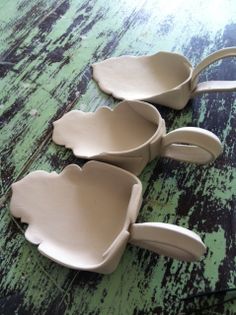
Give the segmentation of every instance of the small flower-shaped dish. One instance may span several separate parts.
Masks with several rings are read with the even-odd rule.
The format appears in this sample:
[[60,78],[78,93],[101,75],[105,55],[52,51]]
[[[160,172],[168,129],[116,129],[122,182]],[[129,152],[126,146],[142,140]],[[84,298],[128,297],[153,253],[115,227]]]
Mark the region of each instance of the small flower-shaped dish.
[[202,128],[190,127],[183,127],[166,134],[165,122],[156,108],[148,103],[137,101],[123,101],[116,106],[113,110],[108,107],[101,107],[95,112],[85,112],[78,110],[73,110],[66,114],[60,119],[54,122],[53,139],[54,142],[72,149],[75,156],[87,159],[93,159],[108,162],[130,171],[136,175],[140,174],[143,169],[149,161],[159,156],[164,156],[179,160],[193,163],[204,164],[213,161],[222,151],[221,141],[212,133]]
[[197,84],[198,76],[207,66],[220,59],[233,56],[236,56],[236,47],[230,47],[215,52],[207,57],[194,68],[186,58],[180,54],[167,52],[159,52],[150,56],[127,56],[115,57],[93,64],[93,77],[103,91],[119,99],[134,100],[144,100],[176,109],[181,109],[186,105],[189,100],[197,94],[205,92],[226,91],[236,91],[236,81],[214,81],[204,82]]

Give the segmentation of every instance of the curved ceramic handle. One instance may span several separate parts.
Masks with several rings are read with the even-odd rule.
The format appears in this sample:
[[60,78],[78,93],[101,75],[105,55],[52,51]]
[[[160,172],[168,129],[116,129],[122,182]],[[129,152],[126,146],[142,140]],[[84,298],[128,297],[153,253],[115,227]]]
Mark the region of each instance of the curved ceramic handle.
[[167,135],[163,136],[162,142],[161,155],[167,157],[177,160],[200,164],[205,164],[214,161],[222,152],[222,145],[219,139],[216,135],[209,131],[201,128],[195,127],[183,127],[170,132]]
[[204,82],[197,84],[198,77],[201,71],[205,69],[208,66],[218,60],[229,57],[236,56],[236,47],[229,47],[231,48],[227,48],[219,50],[205,58],[204,60],[197,65],[193,71],[191,82],[191,90],[193,95],[205,92],[224,91],[232,91],[236,90],[236,81],[214,81]]
[[187,261],[194,261],[200,259],[205,252],[206,248],[200,237],[195,233],[185,228],[177,226],[172,224],[162,223],[142,223],[138,224],[132,224],[130,231],[131,237],[129,241],[131,243],[141,247],[155,252],[159,254],[169,256],[176,259]]

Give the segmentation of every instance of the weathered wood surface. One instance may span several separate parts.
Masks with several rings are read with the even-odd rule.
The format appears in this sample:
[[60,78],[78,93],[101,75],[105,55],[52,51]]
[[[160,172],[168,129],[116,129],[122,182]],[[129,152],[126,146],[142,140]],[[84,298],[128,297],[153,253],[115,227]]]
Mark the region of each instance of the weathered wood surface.
[[[176,223],[194,230],[200,234],[208,247],[207,255],[198,263],[184,263],[165,258],[131,246],[128,247],[117,270],[108,277],[93,273],[73,271],[62,267],[41,256],[35,247],[25,240],[23,234],[24,226],[10,217],[9,212],[10,184],[31,171],[38,169],[59,171],[66,165],[72,162],[82,165],[84,161],[74,158],[70,151],[53,144],[51,140],[52,122],[74,107],[87,111],[93,110],[102,105],[114,106],[117,101],[101,92],[91,78],[91,63],[112,56],[127,54],[151,54],[160,50],[175,51],[184,54],[194,65],[211,52],[224,47],[236,45],[236,8],[234,0],[204,1],[159,1],[151,0],[129,1],[41,0],[37,1],[23,0],[0,1],[0,113],[1,181],[0,242],[0,314],[106,314],[110,315],[149,314],[178,314],[182,308],[180,298],[202,292],[234,288],[236,284],[235,257],[235,236],[236,148],[235,144],[236,110],[235,93],[204,95],[195,99],[181,112],[158,107],[167,124],[168,130],[187,125],[198,126],[214,131],[224,144],[224,154],[212,165],[202,167],[161,159],[150,163],[140,177],[143,183],[144,200],[138,220]],[[212,66],[201,75],[202,80],[219,79],[235,79],[236,61],[232,58]],[[232,301],[203,314],[236,314],[236,306]]]

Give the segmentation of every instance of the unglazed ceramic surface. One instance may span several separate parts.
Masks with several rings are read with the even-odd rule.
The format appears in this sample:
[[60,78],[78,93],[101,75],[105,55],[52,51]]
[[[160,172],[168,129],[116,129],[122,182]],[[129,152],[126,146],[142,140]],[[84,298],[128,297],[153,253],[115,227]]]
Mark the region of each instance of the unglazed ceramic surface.
[[[141,183],[135,176],[121,169],[100,162],[90,161],[82,169],[76,165],[68,165],[61,174],[36,171],[30,174],[12,186],[13,192],[11,203],[11,213],[29,225],[24,236],[31,242],[39,245],[38,249],[44,255],[70,268],[93,270],[107,272],[114,269],[118,263],[129,236],[127,228],[131,222],[135,222],[140,207],[141,195]],[[116,241],[116,251],[111,250]]]
[[135,102],[122,102],[113,110],[105,106],[97,109],[96,112],[84,112],[77,110],[73,110],[66,114],[60,119],[54,123],[53,141],[59,144],[65,144],[66,147],[73,148],[73,154],[86,158],[98,155],[102,152],[121,152],[136,149],[152,139],[159,131],[165,130],[164,122],[161,118],[159,112],[152,106],[140,102],[138,107]]
[[33,172],[12,186],[13,194],[10,206],[11,213],[29,225],[24,236],[31,242],[38,245],[39,251],[44,255],[61,264],[71,268],[94,271],[102,273],[110,273],[115,269],[120,260],[122,254],[128,241],[134,244],[161,254],[188,261],[198,260],[205,253],[205,246],[198,235],[186,229],[169,224],[157,223],[145,223],[133,224],[136,220],[141,204],[142,196],[142,187],[138,178],[125,170],[101,162],[90,161],[82,169],[78,166],[73,164],[66,167],[61,174],[38,171]]
[[204,129],[191,127],[180,128],[166,134],[165,123],[157,109],[148,103],[136,101],[123,101],[116,106],[114,110],[107,107],[101,107],[94,113],[86,113],[78,110],[74,110],[66,114],[60,119],[53,123],[54,127],[53,134],[53,141],[58,144],[72,149],[74,154],[79,157],[89,159],[94,159],[108,162],[114,164],[132,172],[137,175],[143,170],[147,163],[158,156],[165,156],[179,160],[195,163],[204,164],[213,161],[222,151],[222,147],[219,139],[212,133]]
[[133,56],[124,56],[111,58],[104,61],[93,64],[93,77],[97,82],[101,90],[119,99],[136,100],[144,100],[177,109],[181,109],[186,105],[190,98],[199,93],[219,91],[232,91],[236,90],[236,81],[210,81],[197,84],[198,75],[209,65],[219,59],[236,55],[236,47],[232,47],[220,50],[209,56],[197,65],[195,69],[191,66],[190,62],[183,56],[175,53],[165,52],[160,52],[150,56],[143,56],[139,57]]

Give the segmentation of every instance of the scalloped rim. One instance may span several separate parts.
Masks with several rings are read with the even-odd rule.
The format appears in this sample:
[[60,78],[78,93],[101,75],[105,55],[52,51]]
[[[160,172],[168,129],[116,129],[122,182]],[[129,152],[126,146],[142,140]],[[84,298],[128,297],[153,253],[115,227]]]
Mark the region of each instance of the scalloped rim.
[[121,94],[115,92],[115,91],[108,88],[104,85],[100,76],[99,70],[97,68],[98,65],[101,66],[101,64],[107,60],[112,60],[116,61],[117,59],[124,58],[128,58],[135,59],[144,58],[146,59],[152,57],[158,57],[160,54],[173,55],[177,56],[182,58],[185,63],[190,67],[189,74],[189,76],[182,83],[171,89],[169,89],[164,92],[157,94],[153,94],[147,97],[140,99],[139,97],[138,99],[134,98],[128,98],[125,100],[136,101],[140,100],[147,101],[156,97],[181,89],[182,86],[188,82],[191,81],[193,72],[193,68],[191,64],[187,58],[180,54],[171,52],[170,52],[161,51],[151,55],[141,56],[139,56],[125,55],[117,57],[112,57],[102,61],[101,62],[97,62],[91,65],[93,70],[92,78],[93,76],[93,78],[97,83],[100,89],[107,94],[108,94],[117,99],[124,100],[125,98],[120,95]]
[[[61,265],[71,268],[75,269],[96,271],[101,268],[106,264],[109,264],[109,261],[113,259],[119,249],[115,250],[115,248],[110,248],[115,241],[109,247],[102,256],[104,259],[101,263],[92,265],[74,265],[65,263],[59,260],[48,253],[44,251],[44,244],[47,245],[47,243],[42,239],[35,239],[32,235],[30,231],[31,227],[31,220],[24,214],[27,214],[22,207],[16,205],[16,201],[15,196],[17,191],[21,189],[20,186],[23,181],[28,181],[36,176],[41,173],[49,177],[53,176],[60,177],[64,176],[69,170],[69,172],[73,171],[78,172],[75,176],[78,176],[80,173],[95,167],[104,167],[107,171],[110,169],[114,171],[124,173],[127,177],[132,177],[134,181],[133,188],[137,186],[136,193],[140,195],[138,198],[141,198],[142,192],[142,185],[140,180],[133,174],[127,171],[116,166],[111,165],[103,162],[95,161],[88,161],[82,168],[75,164],[71,164],[65,167],[59,174],[54,171],[50,173],[45,171],[36,171],[32,172],[27,175],[22,179],[12,185],[12,196],[10,204],[10,213],[15,217],[20,218],[22,223],[26,223],[29,225],[25,231],[25,237],[29,242],[33,244],[38,245],[38,249],[40,253]],[[123,242],[128,242],[129,235],[130,235],[128,230],[129,224],[133,221],[130,217],[130,210],[128,206],[127,211],[127,215],[124,224],[123,228],[120,232],[117,237],[120,241],[118,246],[122,246]],[[140,205],[136,203],[136,207],[138,208]],[[133,209],[138,213],[139,209]]]
[[[158,110],[152,105],[146,102],[140,101],[133,101],[125,100],[121,102],[117,104],[117,105],[114,109],[107,106],[102,106],[96,109],[95,112],[84,112],[80,110],[73,110],[69,112],[64,115],[59,119],[53,122],[54,129],[53,130],[52,138],[54,143],[64,146],[64,147],[72,150],[73,154],[77,157],[83,158],[86,159],[93,159],[98,158],[104,155],[104,154],[116,156],[114,155],[118,155],[133,153],[133,151],[138,150],[143,147],[152,142],[152,141],[162,129],[162,125],[161,121],[163,120]],[[60,122],[65,116],[74,112],[79,113],[82,115],[96,115],[99,111],[108,110],[112,112],[115,112],[118,108],[124,104],[125,103],[132,103],[135,104],[136,102],[138,107],[141,103],[143,106],[147,106],[153,110],[153,111],[156,115],[158,121],[158,125],[156,130],[155,132],[147,141],[140,145],[132,149],[120,151],[112,151],[102,152],[98,154],[94,155],[89,155],[77,154],[74,147],[64,142],[63,143],[56,140],[55,139],[55,134],[57,134],[56,130],[56,126],[60,124]],[[135,110],[134,108],[131,109]]]

